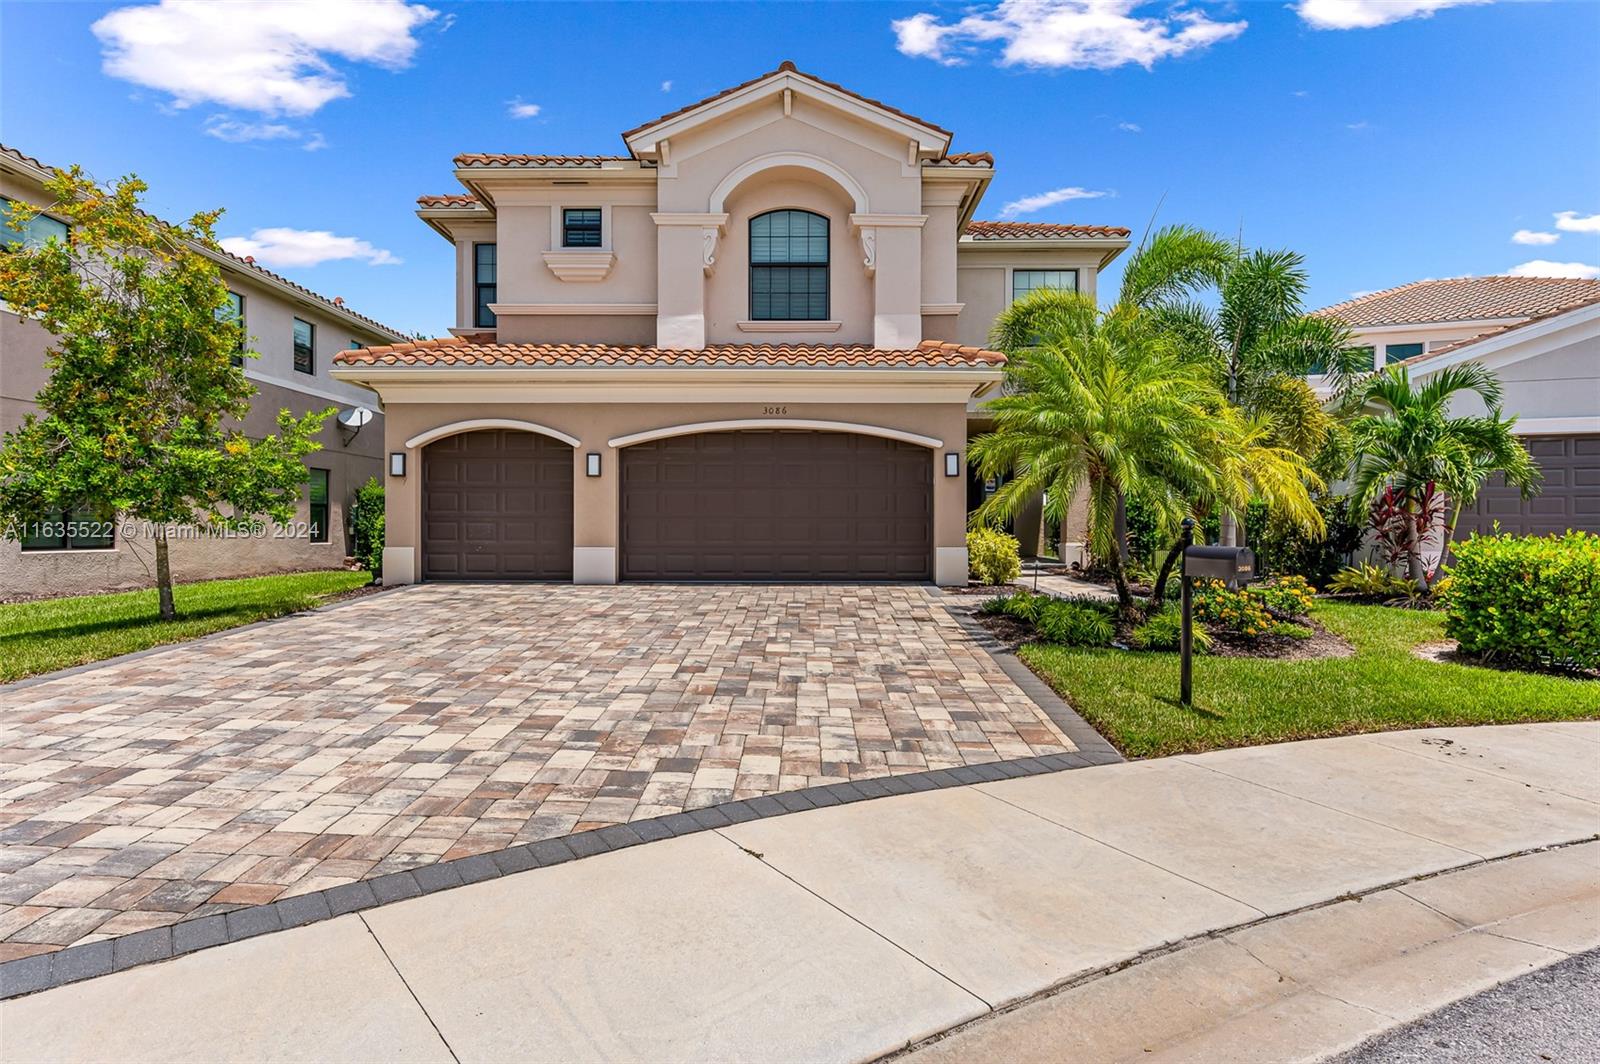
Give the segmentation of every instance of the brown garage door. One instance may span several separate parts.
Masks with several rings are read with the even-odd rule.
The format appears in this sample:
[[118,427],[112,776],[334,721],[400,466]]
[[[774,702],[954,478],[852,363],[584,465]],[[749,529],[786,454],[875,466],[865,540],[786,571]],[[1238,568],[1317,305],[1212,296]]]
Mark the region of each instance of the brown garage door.
[[931,576],[932,456],[926,448],[876,437],[811,431],[737,431],[676,437],[631,446],[621,453],[622,577],[631,580],[926,580]]
[[543,435],[522,431],[488,430],[453,435],[424,447],[422,464],[423,490],[422,552],[424,578],[445,580],[571,579],[573,547],[573,453],[571,447]]
[[1500,532],[1539,535],[1565,532],[1567,528],[1600,533],[1600,435],[1529,436],[1523,440],[1544,475],[1538,495],[1524,501],[1516,489],[1506,487],[1497,476],[1484,487],[1474,505],[1462,513],[1457,528],[1457,538],[1464,538],[1472,532],[1490,533],[1498,521]]

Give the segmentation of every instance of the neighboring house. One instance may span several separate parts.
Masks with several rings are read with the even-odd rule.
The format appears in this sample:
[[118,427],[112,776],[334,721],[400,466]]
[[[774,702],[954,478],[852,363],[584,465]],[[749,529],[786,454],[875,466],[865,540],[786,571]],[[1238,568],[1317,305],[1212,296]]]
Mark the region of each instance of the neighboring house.
[[[375,406],[369,391],[332,378],[328,370],[340,349],[402,340],[405,336],[241,258],[207,251],[220,268],[243,321],[248,347],[261,357],[245,360],[244,371],[258,391],[244,428],[257,437],[274,431],[277,412],[285,407],[296,414],[335,407],[342,411]],[[324,448],[306,459],[312,474],[294,526],[259,536],[217,538],[178,533],[170,551],[176,579],[188,580],[341,566],[349,552],[347,510],[356,487],[382,472],[383,418],[373,409],[371,421],[354,434],[331,418],[319,437]],[[81,511],[77,514],[45,514],[27,539],[0,539],[0,596],[73,593],[149,585],[153,572],[153,541],[138,525]],[[46,356],[52,338],[41,326],[0,306],[0,432],[13,430],[38,409],[34,400],[47,381]],[[42,205],[50,200],[42,187],[52,168],[11,148],[0,146],[0,198]],[[28,233],[4,233],[5,242],[65,235],[66,224],[47,215],[36,218]]]
[[988,153],[950,153],[950,131],[783,64],[779,69],[625,132],[626,156],[458,155],[454,171],[467,193],[421,197],[417,214],[455,246],[457,322],[452,337],[340,353],[334,377],[370,386],[383,397],[389,456],[384,583],[423,579],[674,580],[966,580],[967,436],[983,412],[970,404],[999,385],[1005,358],[982,347],[995,315],[1017,294],[1048,285],[1094,292],[1097,271],[1128,243],[1126,229],[972,221],[995,170]]
[[[1315,313],[1344,320],[1354,332],[1359,346],[1372,348],[1375,367],[1403,363],[1414,380],[1422,380],[1448,366],[1474,361],[1494,371],[1503,386],[1503,414],[1517,416],[1516,428],[1544,473],[1539,495],[1526,501],[1494,478],[1459,522],[1458,536],[1499,527],[1503,532],[1541,534],[1577,529],[1600,533],[1600,281],[1556,278],[1480,277],[1422,281],[1354,299]],[[1468,397],[1456,412],[1483,413],[1482,404]]]

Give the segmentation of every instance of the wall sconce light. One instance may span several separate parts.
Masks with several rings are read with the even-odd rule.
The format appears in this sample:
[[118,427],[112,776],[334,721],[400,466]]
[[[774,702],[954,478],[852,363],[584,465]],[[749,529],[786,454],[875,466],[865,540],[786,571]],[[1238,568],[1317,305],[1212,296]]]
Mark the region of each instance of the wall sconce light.
[[389,457],[389,475],[399,478],[403,478],[406,474],[406,454],[403,452],[392,452]]
[[591,477],[599,477],[601,474],[601,454],[596,452],[588,452],[586,455],[586,476]]
[[958,452],[946,452],[945,457],[945,475],[948,477],[956,477],[961,475],[961,468],[960,456]]

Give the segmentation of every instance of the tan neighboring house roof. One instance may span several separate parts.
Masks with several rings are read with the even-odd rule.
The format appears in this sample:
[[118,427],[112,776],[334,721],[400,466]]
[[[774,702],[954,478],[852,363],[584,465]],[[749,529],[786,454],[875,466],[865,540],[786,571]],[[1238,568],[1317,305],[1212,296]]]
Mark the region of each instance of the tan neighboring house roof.
[[1419,281],[1353,299],[1315,311],[1314,315],[1339,318],[1355,328],[1500,319],[1545,317],[1600,299],[1600,281],[1562,278],[1489,276]]
[[337,365],[578,367],[803,368],[883,368],[994,369],[1004,365],[1006,356],[998,352],[941,341],[925,341],[913,349],[877,349],[868,345],[787,344],[725,344],[696,349],[671,349],[652,346],[566,343],[497,343],[475,334],[340,351],[333,360]]
[[[342,299],[326,297],[255,263],[252,258],[238,256],[219,248],[211,248],[195,245],[201,252],[215,261],[251,274],[290,295],[297,295],[313,302],[334,315],[353,320],[381,334],[396,338],[405,337],[405,333],[353,310],[344,304]],[[57,169],[4,144],[0,144],[0,156],[22,164],[24,171],[31,169],[36,172],[28,176],[41,181],[52,176]]]
[[792,61],[786,59],[777,68],[667,113],[624,132],[622,136],[625,141],[654,126],[685,115],[782,73],[792,74],[843,94],[869,106],[914,123],[949,138],[954,135],[950,131],[927,120],[900,110],[881,101],[864,96],[839,84],[828,81],[808,72],[799,71]]
[[1587,298],[1557,309],[1538,314],[1521,321],[1494,327],[1476,335],[1430,350],[1405,360],[1402,364],[1409,365],[1428,362],[1443,356],[1454,354],[1480,343],[1590,307],[1600,303],[1600,282],[1584,282],[1598,286]]
[[976,241],[1005,240],[1065,239],[1081,238],[1094,239],[1125,239],[1131,234],[1129,229],[1121,227],[1050,223],[994,221],[974,220],[968,223],[964,236]]

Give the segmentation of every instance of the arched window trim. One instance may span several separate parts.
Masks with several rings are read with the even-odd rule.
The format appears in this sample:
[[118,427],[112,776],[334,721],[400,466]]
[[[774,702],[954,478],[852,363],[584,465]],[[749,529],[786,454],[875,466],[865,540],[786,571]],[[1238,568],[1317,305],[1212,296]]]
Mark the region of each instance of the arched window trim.
[[[827,321],[831,307],[831,219],[824,214],[798,207],[778,207],[750,217],[747,229],[748,279],[748,308],[751,321]],[[767,262],[755,262],[754,246],[757,222],[780,214],[796,214],[820,220],[823,227],[823,261]],[[822,285],[822,304],[820,313],[808,308],[804,314],[789,314],[757,313],[757,271],[769,271],[769,276],[781,271],[792,275],[801,271],[811,271],[819,268]],[[786,309],[792,312],[795,308],[792,296]]]

